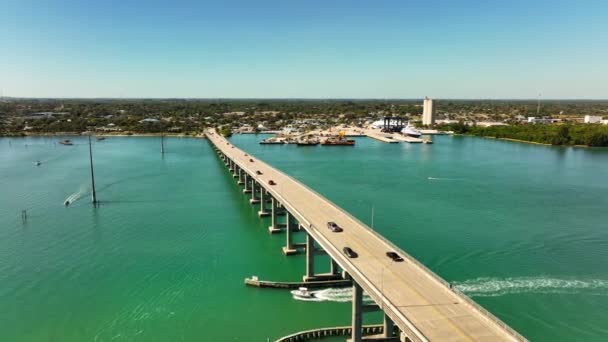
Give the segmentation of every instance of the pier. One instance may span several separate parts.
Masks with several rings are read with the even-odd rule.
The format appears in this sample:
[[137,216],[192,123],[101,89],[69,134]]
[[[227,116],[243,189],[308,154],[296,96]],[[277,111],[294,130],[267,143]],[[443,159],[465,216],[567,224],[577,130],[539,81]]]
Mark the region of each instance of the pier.
[[[285,255],[293,254],[284,251],[298,251],[292,240],[292,227],[296,226],[306,234],[305,253],[306,264],[302,282],[322,280],[342,274],[343,278],[352,281],[353,294],[352,305],[352,318],[349,333],[352,342],[364,341],[363,316],[366,312],[381,311],[384,318],[382,334],[372,338],[388,341],[527,341],[525,338],[442,279],[415,259],[336,205],[303,184],[233,145],[213,130],[207,130],[205,134],[229,170],[244,187],[244,193],[251,193],[251,204],[259,207],[260,216],[270,215],[272,224],[269,230],[285,230],[286,241],[283,250]],[[330,273],[321,274],[315,272],[314,256],[320,253],[327,254],[331,258]],[[328,221],[335,222],[345,230],[336,234],[327,228]],[[386,256],[388,251],[396,253],[405,260],[397,263]],[[342,252],[347,245],[359,255],[351,259]],[[374,301],[374,305],[362,304],[364,291]],[[280,224],[277,216],[283,212],[285,223]]]
[[260,280],[253,278],[246,278],[244,281],[245,285],[254,287],[267,288],[290,289],[296,289],[301,287],[314,288],[344,287],[352,286],[352,280],[343,279],[336,277],[335,280],[307,281],[301,282],[288,282],[268,281]]

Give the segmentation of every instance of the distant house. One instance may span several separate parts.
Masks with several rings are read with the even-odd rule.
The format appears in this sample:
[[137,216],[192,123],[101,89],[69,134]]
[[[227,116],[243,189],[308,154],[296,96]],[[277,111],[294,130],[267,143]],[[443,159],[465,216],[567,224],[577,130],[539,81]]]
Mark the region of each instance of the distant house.
[[500,126],[507,126],[507,124],[503,122],[489,121],[479,121],[481,122],[476,122],[477,126],[483,127]]
[[292,125],[287,125],[289,126],[284,127],[282,131],[285,134],[294,134],[301,133],[300,129],[297,128]]
[[139,123],[158,123],[159,121],[158,119],[150,118],[146,118],[144,119],[139,121]]
[[598,123],[602,123],[602,117],[600,116],[585,115],[584,119],[584,123],[591,124]]
[[69,114],[70,113],[64,112],[35,112],[37,113],[32,113],[26,116],[25,115],[25,119],[31,120],[44,119],[52,119],[56,117],[57,116],[61,116]]
[[561,121],[561,119],[546,118],[540,117],[528,117],[527,120],[528,123],[535,124],[545,124],[556,123]]
[[520,121],[520,122],[527,121],[527,118],[525,116],[521,115],[516,115],[515,118],[515,120]]

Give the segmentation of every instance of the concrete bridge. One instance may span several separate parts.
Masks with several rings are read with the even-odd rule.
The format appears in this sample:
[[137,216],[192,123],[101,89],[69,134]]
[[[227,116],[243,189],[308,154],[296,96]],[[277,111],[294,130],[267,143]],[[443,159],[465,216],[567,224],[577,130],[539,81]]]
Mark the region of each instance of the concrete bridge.
[[[303,184],[233,145],[213,130],[209,130],[204,133],[234,177],[244,186],[243,193],[251,193],[251,205],[259,205],[259,216],[271,216],[270,233],[285,230],[286,242],[282,253],[289,255],[297,253],[298,249],[304,249],[306,254],[306,269],[303,281],[334,279],[341,274],[353,281],[352,318],[351,340],[355,342],[366,340],[399,341],[523,341],[527,340],[466,296],[458,291],[415,259],[336,205]],[[384,312],[384,327],[382,336],[363,337],[362,318],[364,313],[379,310]],[[324,252],[330,256],[331,264],[329,275],[315,273],[314,255]],[[292,240],[295,226],[306,232],[305,246],[295,246]],[[389,251],[394,251],[404,258],[404,262],[393,262],[385,253]],[[345,230],[337,234],[327,228],[328,221],[335,222]],[[358,254],[358,258],[350,258],[343,253],[344,246],[350,247]],[[375,305],[364,305],[362,299],[363,291],[374,300]],[[279,214],[284,214],[283,224],[279,219]],[[399,333],[394,335],[395,325]]]

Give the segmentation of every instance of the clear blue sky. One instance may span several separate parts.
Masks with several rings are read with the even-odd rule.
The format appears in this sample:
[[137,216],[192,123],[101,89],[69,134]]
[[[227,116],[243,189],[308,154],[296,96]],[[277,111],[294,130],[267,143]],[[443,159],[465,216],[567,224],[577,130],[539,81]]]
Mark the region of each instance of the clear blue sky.
[[300,0],[146,1],[112,0],[102,1],[0,0],[0,87],[6,96],[33,97],[88,97],[317,98],[419,98],[426,95],[438,98],[534,98],[541,92],[543,98],[608,98],[608,1],[564,0],[454,0],[334,1]]

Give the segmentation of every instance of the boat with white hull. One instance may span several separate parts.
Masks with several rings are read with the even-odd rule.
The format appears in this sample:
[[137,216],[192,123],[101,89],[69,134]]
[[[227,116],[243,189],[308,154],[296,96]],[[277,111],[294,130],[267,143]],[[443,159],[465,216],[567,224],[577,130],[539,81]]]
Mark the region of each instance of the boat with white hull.
[[401,130],[401,133],[408,136],[419,138],[422,134],[422,133],[408,123],[408,125]]

